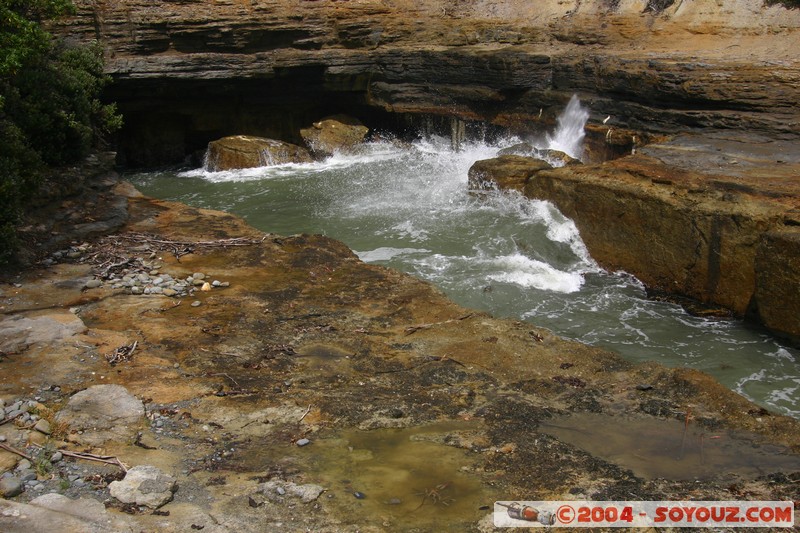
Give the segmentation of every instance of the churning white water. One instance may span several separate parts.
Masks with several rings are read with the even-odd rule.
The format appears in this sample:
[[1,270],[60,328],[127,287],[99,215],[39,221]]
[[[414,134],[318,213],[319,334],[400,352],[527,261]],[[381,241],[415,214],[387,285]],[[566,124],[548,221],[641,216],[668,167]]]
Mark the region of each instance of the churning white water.
[[[641,284],[632,276],[604,271],[591,259],[574,224],[548,202],[526,199],[516,193],[492,192],[478,196],[467,191],[467,173],[474,161],[494,157],[499,150],[527,139],[509,138],[497,143],[465,142],[455,152],[449,138],[419,138],[412,145],[386,142],[370,144],[359,155],[337,155],[323,162],[212,173],[200,169],[181,173],[139,174],[130,178],[145,194],[239,214],[260,229],[281,234],[322,233],[343,241],[365,261],[394,267],[435,283],[460,304],[502,316],[527,320],[566,337],[613,349],[632,360],[656,360],[668,365],[692,366],[711,373],[733,389],[770,408],[800,417],[800,363],[799,352],[738,321],[692,317],[677,305],[649,300]],[[541,148],[555,148],[579,157],[588,112],[574,97]]]

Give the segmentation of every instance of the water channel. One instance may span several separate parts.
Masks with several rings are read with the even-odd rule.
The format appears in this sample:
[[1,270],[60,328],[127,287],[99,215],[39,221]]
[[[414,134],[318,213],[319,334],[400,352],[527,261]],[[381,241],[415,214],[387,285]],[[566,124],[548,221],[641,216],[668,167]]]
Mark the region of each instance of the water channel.
[[[516,193],[470,194],[467,187],[467,171],[475,161],[494,157],[500,149],[528,139],[508,138],[492,142],[471,141],[453,149],[449,138],[422,137],[412,143],[380,142],[369,144],[357,155],[336,155],[324,161],[222,172],[199,170],[145,173],[127,176],[144,194],[200,207],[227,211],[243,217],[256,228],[280,234],[321,233],[345,242],[364,261],[399,269],[434,283],[459,304],[504,317],[527,320],[565,337],[614,350],[633,361],[655,360],[669,366],[690,366],[710,373],[727,386],[769,409],[800,418],[800,350],[787,346],[765,332],[736,320],[692,316],[676,305],[649,299],[641,283],[629,274],[605,271],[591,259],[574,224],[547,202],[526,199]],[[576,101],[563,113],[556,131],[538,140],[538,145],[580,155],[583,123],[588,115]]]

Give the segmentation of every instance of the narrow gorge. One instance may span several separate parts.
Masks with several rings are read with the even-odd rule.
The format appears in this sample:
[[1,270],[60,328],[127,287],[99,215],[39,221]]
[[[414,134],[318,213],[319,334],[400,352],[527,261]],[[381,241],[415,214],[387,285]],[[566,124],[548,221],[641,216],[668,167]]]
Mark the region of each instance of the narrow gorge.
[[[424,0],[168,0],[76,0],[75,15],[52,22],[49,30],[69,41],[101,44],[111,85],[105,90],[126,121],[107,153],[98,153],[72,171],[84,187],[38,212],[26,229],[39,240],[24,271],[6,274],[0,292],[0,530],[11,532],[51,531],[491,531],[513,512],[494,503],[506,501],[800,501],[800,360],[800,107],[800,8],[762,0]],[[330,128],[348,129],[347,151],[328,146]],[[242,161],[258,142],[254,164]],[[685,359],[661,359],[672,350]]]

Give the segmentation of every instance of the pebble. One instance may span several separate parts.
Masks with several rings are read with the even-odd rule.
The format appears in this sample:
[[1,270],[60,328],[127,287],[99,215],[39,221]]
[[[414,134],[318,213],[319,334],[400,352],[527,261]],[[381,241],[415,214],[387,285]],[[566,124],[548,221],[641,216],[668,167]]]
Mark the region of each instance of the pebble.
[[131,286],[131,293],[135,295],[138,295],[143,293],[143,289],[141,287],[137,286],[133,286],[132,288]]
[[193,301],[191,304],[192,307],[199,307],[201,304],[201,302],[199,301]]
[[358,499],[365,499],[366,497],[367,496],[363,493],[359,491],[354,491],[353,494],[354,497]]
[[636,386],[636,389],[640,391],[647,391],[653,389],[653,386],[648,384],[640,384]]
[[306,438],[302,438],[296,441],[296,445],[302,447],[307,445],[310,444],[310,440]]
[[286,494],[286,490],[283,487],[279,486],[276,488],[276,492],[280,495],[284,495]]
[[63,455],[62,452],[58,451],[51,456],[50,461],[51,463],[55,463],[59,462],[63,459]]
[[85,285],[85,287],[89,289],[98,288],[102,286],[102,281],[97,279],[90,279],[92,280],[87,281]]
[[0,442],[5,442],[7,441],[7,437],[4,435],[0,435]]
[[170,297],[174,296],[178,294],[178,291],[175,290],[171,288],[166,288],[168,289],[163,289],[163,290],[162,294]]
[[205,278],[205,274],[198,272],[196,273],[195,273],[191,276],[195,279],[193,280],[204,280]]

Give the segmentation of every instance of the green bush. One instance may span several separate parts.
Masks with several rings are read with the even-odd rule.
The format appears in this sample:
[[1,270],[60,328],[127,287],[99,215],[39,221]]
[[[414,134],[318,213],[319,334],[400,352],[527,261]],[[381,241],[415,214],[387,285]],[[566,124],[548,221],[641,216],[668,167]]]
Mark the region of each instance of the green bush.
[[795,9],[800,8],[800,0],[765,0],[766,5],[781,5],[789,9]]
[[48,168],[79,162],[103,136],[121,126],[121,119],[113,105],[103,104],[100,99],[101,90],[110,81],[103,73],[102,50],[97,43],[81,46],[68,46],[52,37],[41,25],[47,20],[71,13],[74,9],[68,0],[0,0],[0,263],[8,262],[16,249],[15,228],[23,211],[24,204],[38,189]]

